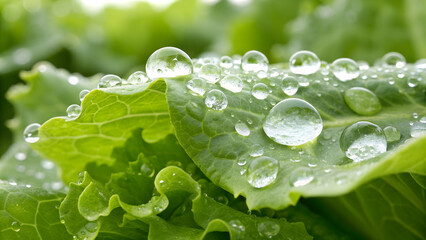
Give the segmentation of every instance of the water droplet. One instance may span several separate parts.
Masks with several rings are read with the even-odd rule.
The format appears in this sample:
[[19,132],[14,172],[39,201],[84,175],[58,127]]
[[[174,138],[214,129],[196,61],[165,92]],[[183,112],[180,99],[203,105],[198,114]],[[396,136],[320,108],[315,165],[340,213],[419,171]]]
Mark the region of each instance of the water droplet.
[[291,96],[295,94],[298,90],[299,86],[298,82],[295,78],[291,76],[288,76],[284,78],[282,82],[282,90],[286,95]]
[[56,165],[52,162],[47,160],[43,160],[41,163],[41,165],[44,169],[49,170],[53,169],[55,166]]
[[382,59],[383,66],[388,67],[394,67],[401,68],[405,66],[406,62],[405,57],[399,53],[395,52],[390,52],[386,54],[385,54]]
[[310,82],[309,84],[309,79],[303,76],[299,76],[298,78],[298,82],[299,86],[304,87],[305,87],[309,86]]
[[426,59],[418,59],[420,60],[416,61],[415,66],[417,69],[421,69],[425,70],[426,68]]
[[197,95],[203,96],[205,94],[206,82],[199,78],[193,78],[187,82],[186,86],[191,92],[196,94]]
[[423,120],[425,120],[423,116],[420,120],[421,121],[414,122],[413,124],[409,124],[411,125],[410,129],[410,133],[411,137],[415,137],[413,138],[419,137],[426,134],[426,121]]
[[267,186],[275,182],[277,175],[278,175],[279,165],[277,160],[269,157],[264,156],[255,159],[249,164],[248,169],[247,180],[250,185],[256,188],[262,188]]
[[25,129],[23,134],[24,136],[25,141],[29,143],[34,143],[38,141],[39,139],[39,128],[41,127],[40,124],[36,123],[35,123],[28,125]]
[[231,57],[227,56],[222,56],[220,59],[220,64],[219,62],[220,67],[224,68],[225,69],[229,69],[233,67],[233,61]]
[[394,127],[392,126],[388,126],[383,129],[387,142],[394,142],[400,140],[401,135],[399,131]]
[[60,223],[63,224],[67,223],[66,222],[64,218],[62,216],[60,219]]
[[15,221],[13,223],[12,221],[11,227],[13,231],[18,232],[21,230],[21,224],[19,222]]
[[143,163],[141,166],[140,171],[143,175],[149,177],[153,177],[155,173],[155,169],[153,167],[146,163]]
[[82,184],[84,180],[85,175],[84,172],[80,172],[78,176],[77,184],[78,182],[78,184]]
[[131,74],[127,80],[127,83],[133,85],[138,85],[146,83],[149,80],[146,73],[142,71],[137,71],[132,74]]
[[271,221],[264,221],[259,224],[257,230],[258,228],[259,235],[263,237],[271,238],[277,235],[280,231],[280,227],[278,223]]
[[294,187],[301,187],[306,185],[313,181],[314,177],[313,175],[313,171],[310,168],[306,167],[300,167],[292,172],[289,177],[290,185]]
[[173,166],[181,168],[183,167],[182,162],[178,161],[168,161],[166,164],[166,166]]
[[256,72],[263,71],[267,72],[269,62],[266,56],[262,53],[258,51],[253,50],[244,54],[242,58],[241,66],[242,70],[246,71],[247,72]]
[[109,74],[104,76],[99,80],[98,87],[99,88],[106,88],[118,86],[121,86],[122,82],[121,78],[117,76],[112,74]]
[[95,222],[90,222],[86,224],[84,228],[89,232],[92,233],[96,232],[98,229],[98,224]]
[[247,164],[245,163],[247,163],[245,159],[242,158],[237,160],[237,164],[240,166],[243,166]]
[[268,86],[262,83],[258,83],[253,86],[252,92],[251,92],[254,97],[260,100],[266,99],[268,95],[270,90]]
[[79,78],[75,76],[72,76],[68,77],[67,81],[72,85],[77,85],[79,82]]
[[79,97],[80,101],[84,101],[83,100],[88,93],[89,95],[90,91],[88,90],[83,90],[79,93]]
[[193,65],[191,60],[189,56],[183,51],[177,48],[171,47],[166,47],[159,49],[152,54],[147,61],[146,66],[146,72],[148,77],[153,80],[160,78],[172,78],[189,75],[193,73]]
[[333,73],[339,80],[344,82],[347,81],[357,78],[359,76],[360,72],[358,64],[353,60],[348,58],[339,58],[341,59],[336,59],[331,65],[331,69]]
[[80,114],[82,109],[80,105],[74,104],[73,104],[69,106],[66,111],[67,113],[67,115],[70,120],[74,120],[74,119],[78,118],[78,117]]
[[379,100],[375,94],[369,90],[365,88],[359,87],[354,87],[349,89],[344,92],[344,98],[347,105],[356,113],[362,115],[373,115],[381,110],[381,104]]
[[239,135],[244,136],[249,136],[250,134],[250,130],[248,126],[243,122],[239,121],[240,122],[236,123],[235,128],[236,131]]
[[199,74],[200,77],[213,84],[219,81],[221,76],[221,69],[217,66],[213,64],[206,64],[201,67]]
[[320,61],[316,54],[312,52],[308,51],[298,51],[291,56],[289,61],[290,65],[290,70],[292,73],[304,75],[309,75],[314,73],[318,71],[321,65]]
[[368,70],[370,67],[368,63],[364,61],[358,61],[357,63],[359,67],[359,70],[362,71]]
[[378,125],[365,121],[360,121],[349,126],[344,130],[340,138],[340,146],[342,150],[348,158],[352,159],[354,162],[358,162],[375,157],[385,152],[387,148],[387,143],[386,138],[382,129]]
[[206,106],[211,109],[219,111],[223,110],[227,107],[228,101],[226,96],[222,91],[215,89],[213,89],[206,94],[205,101]]
[[297,146],[308,142],[316,138],[321,133],[323,126],[321,117],[316,109],[309,103],[303,100],[295,98],[289,98],[280,102],[272,108],[267,116],[263,126],[264,131],[268,137],[279,144],[291,146]]
[[18,161],[22,161],[26,160],[27,156],[26,153],[22,152],[18,152],[17,153],[16,152],[14,156]]
[[258,74],[256,74],[259,79],[263,79],[268,77],[268,76],[266,72],[262,70],[261,70],[256,73]]
[[243,87],[243,83],[241,79],[239,77],[235,76],[225,76],[220,82],[220,86],[226,89],[235,93],[241,92]]
[[243,232],[245,231],[245,227],[244,226],[240,220],[231,220],[229,223],[232,228],[236,231],[239,232]]
[[417,86],[419,82],[415,76],[410,76],[407,81],[408,86],[412,88]]
[[252,151],[250,152],[250,156],[253,157],[258,157],[263,155],[264,153],[264,151],[262,146],[258,144],[256,144],[251,147]]

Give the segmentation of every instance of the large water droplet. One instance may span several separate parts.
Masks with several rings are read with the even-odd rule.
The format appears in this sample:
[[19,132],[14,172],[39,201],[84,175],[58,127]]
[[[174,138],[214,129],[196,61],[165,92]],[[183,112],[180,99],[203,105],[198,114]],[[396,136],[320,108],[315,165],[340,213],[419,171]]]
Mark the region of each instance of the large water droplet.
[[295,94],[298,90],[299,86],[298,82],[295,77],[290,76],[288,76],[284,78],[282,82],[282,90],[286,95],[291,96]]
[[314,73],[318,71],[321,65],[320,61],[316,54],[312,52],[308,51],[298,51],[291,56],[289,61],[290,65],[290,70],[292,73],[304,75],[309,75]]
[[106,88],[118,86],[121,86],[122,82],[121,78],[117,76],[112,74],[109,74],[104,76],[99,80],[98,87],[99,88]]
[[266,84],[260,83],[258,83],[254,85],[251,92],[254,97],[260,100],[262,100],[268,97],[270,89]]
[[277,175],[278,175],[279,165],[277,160],[269,157],[264,156],[255,159],[251,162],[248,168],[247,180],[250,185],[256,188],[262,188],[267,186],[275,182]]
[[83,100],[88,93],[89,95],[90,91],[88,90],[83,90],[79,93],[79,97],[80,101],[84,101]]
[[387,142],[392,142],[399,141],[401,136],[401,135],[397,128],[396,128],[392,126],[388,126],[383,129]]
[[233,67],[233,61],[231,57],[227,56],[222,56],[220,59],[220,64],[219,62],[220,67],[224,68],[225,69],[229,69]]
[[223,110],[227,107],[228,101],[226,96],[222,91],[215,89],[213,89],[206,94],[205,101],[206,106],[211,109],[220,111]]
[[313,181],[314,178],[312,169],[311,169],[307,167],[300,167],[292,172],[289,177],[290,185],[294,187],[301,187],[306,185]]
[[190,80],[189,80],[186,85],[186,86],[191,92],[196,94],[202,96],[205,94],[206,82],[199,78],[195,78]]
[[267,72],[268,68],[268,64],[269,62],[266,56],[262,53],[258,51],[253,50],[248,52],[242,57],[241,67],[244,71],[249,72],[256,72],[263,71]]
[[241,92],[243,87],[243,83],[241,79],[239,77],[230,75],[223,78],[220,82],[220,86],[226,89],[235,93]]
[[333,73],[339,80],[344,82],[347,81],[354,79],[358,77],[360,73],[360,70],[358,65],[354,60],[347,58],[339,58],[341,59],[336,59],[331,65],[331,69]]
[[381,110],[381,104],[378,98],[374,93],[369,90],[365,88],[359,87],[354,87],[345,91],[344,96],[345,101],[348,106],[356,113],[362,115],[373,115]]
[[235,129],[239,135],[244,136],[249,136],[250,134],[250,130],[248,126],[243,122],[239,121],[237,124],[236,122]]
[[378,125],[365,121],[360,121],[349,126],[344,130],[340,138],[340,146],[342,150],[348,158],[352,159],[354,162],[358,162],[375,157],[385,152],[387,148],[387,143],[386,138],[382,129]]
[[199,72],[199,76],[209,82],[213,84],[219,81],[221,76],[221,69],[217,66],[213,64],[207,64],[202,66]]
[[67,113],[68,118],[71,120],[75,119],[80,115],[81,111],[82,110],[80,105],[74,104],[73,104],[69,106],[66,111]]
[[177,48],[171,47],[166,47],[159,49],[152,54],[147,61],[146,66],[146,72],[148,77],[153,80],[160,78],[173,78],[182,76],[186,76],[192,74],[193,70],[193,65],[191,60],[189,56],[183,51]]
[[321,117],[316,109],[309,103],[303,100],[295,98],[289,98],[280,102],[272,108],[267,116],[263,126],[264,131],[268,137],[279,144],[291,146],[297,146],[308,142],[316,138],[321,133],[323,126]]
[[36,123],[34,123],[29,125],[28,125],[25,129],[23,133],[25,141],[29,143],[34,143],[38,141],[39,139],[39,128],[41,127],[40,124]]
[[258,225],[258,229],[257,227],[260,236],[268,238],[271,238],[277,235],[280,231],[280,225],[277,223],[273,221],[263,221]]
[[401,68],[405,66],[406,62],[405,57],[399,53],[395,52],[390,52],[386,54],[385,54],[382,59],[382,62],[385,67],[394,67]]
[[19,222],[15,221],[13,223],[12,221],[11,227],[13,231],[18,232],[21,230],[21,224]]
[[139,85],[148,82],[149,79],[148,78],[146,73],[142,71],[137,71],[132,74],[131,74],[127,80],[127,83],[133,85]]

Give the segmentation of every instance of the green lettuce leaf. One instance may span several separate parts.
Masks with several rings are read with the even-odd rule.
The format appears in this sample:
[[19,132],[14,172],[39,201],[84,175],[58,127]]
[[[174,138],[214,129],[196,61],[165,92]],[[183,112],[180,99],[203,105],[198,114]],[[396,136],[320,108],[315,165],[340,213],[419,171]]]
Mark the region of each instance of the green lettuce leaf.
[[18,240],[23,239],[53,240],[58,239],[72,239],[72,236],[68,234],[64,226],[60,221],[58,208],[63,198],[63,194],[56,194],[50,193],[43,189],[32,187],[29,185],[18,185],[15,183],[0,182],[0,239],[14,239]]
[[[316,140],[298,147],[290,147],[278,144],[266,136],[262,127],[263,121],[273,105],[287,97],[280,88],[282,79],[278,78],[264,78],[254,82],[245,81],[242,92],[234,93],[215,85],[207,84],[205,90],[218,89],[225,93],[228,101],[227,109],[220,111],[214,111],[205,106],[204,97],[190,93],[186,86],[188,79],[167,79],[167,98],[172,121],[179,141],[188,154],[207,177],[214,183],[237,196],[242,195],[246,197],[249,209],[258,209],[267,207],[279,210],[290,205],[295,205],[300,197],[333,196],[346,193],[371,180],[385,175],[407,171],[423,175],[426,174],[426,153],[423,147],[426,143],[426,135],[411,139],[411,125],[415,120],[413,113],[421,117],[426,116],[426,74],[420,71],[418,76],[420,80],[415,87],[410,87],[407,83],[409,76],[398,77],[394,74],[382,73],[375,67],[364,73],[366,80],[360,78],[343,83],[330,75],[328,81],[320,80],[324,77],[320,72],[304,77],[307,87],[301,87],[293,97],[303,99],[312,104],[319,112],[322,117],[324,127],[321,134]],[[351,124],[362,120],[374,122],[383,128],[387,126],[395,126],[401,133],[401,139],[395,143],[389,144],[387,152],[377,157],[358,163],[350,161],[340,149],[339,140],[342,131]],[[279,163],[279,172],[275,183],[261,189],[252,187],[248,182],[245,169],[255,158],[250,156],[251,151],[261,148],[263,155],[277,159]],[[381,102],[382,110],[373,116],[361,116],[352,111],[345,102],[342,92],[354,86],[364,87],[374,92]],[[314,180],[309,184],[298,187],[291,186],[296,171],[302,167],[309,168],[310,175]],[[253,84],[259,82],[269,85],[271,90],[267,98],[263,100],[256,99],[250,92]],[[240,136],[235,129],[237,122],[244,122],[250,129],[250,136]],[[416,71],[411,65],[407,72]],[[378,77],[371,76],[379,73]]]

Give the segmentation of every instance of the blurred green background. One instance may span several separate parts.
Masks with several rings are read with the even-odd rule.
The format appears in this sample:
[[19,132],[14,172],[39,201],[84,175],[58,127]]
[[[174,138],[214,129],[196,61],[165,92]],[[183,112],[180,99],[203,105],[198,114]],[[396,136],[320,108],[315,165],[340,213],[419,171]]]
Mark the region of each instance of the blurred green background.
[[111,73],[123,76],[137,69],[144,69],[144,63],[151,53],[157,49],[166,46],[173,46],[183,49],[192,57],[208,54],[228,55],[241,54],[253,49],[261,51],[267,55],[271,63],[286,62],[295,51],[304,49],[314,51],[321,59],[329,62],[340,57],[348,57],[358,60],[366,60],[371,64],[387,52],[394,51],[402,53],[410,63],[426,56],[426,0],[420,0],[262,0],[153,0],[149,1],[107,0],[0,0],[0,155],[6,150],[12,141],[12,135],[6,126],[7,120],[12,118],[14,114],[13,109],[4,96],[10,86],[19,82],[19,72],[30,68],[34,63],[44,60],[52,62],[55,66],[88,76],[98,73]]

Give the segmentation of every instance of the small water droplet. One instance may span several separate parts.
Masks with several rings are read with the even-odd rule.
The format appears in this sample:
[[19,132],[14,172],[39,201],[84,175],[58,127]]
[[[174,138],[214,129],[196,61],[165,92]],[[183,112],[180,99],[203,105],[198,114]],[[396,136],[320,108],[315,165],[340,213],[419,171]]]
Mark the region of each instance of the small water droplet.
[[220,86],[226,89],[235,93],[241,92],[243,87],[243,83],[241,79],[239,77],[230,75],[232,76],[227,76],[223,78],[220,82]]
[[344,98],[347,105],[356,113],[362,115],[373,115],[381,110],[381,104],[378,98],[374,93],[369,90],[365,88],[359,87],[354,87],[349,89],[344,92]]
[[206,106],[211,109],[219,111],[223,110],[227,107],[228,103],[227,97],[226,96],[222,91],[215,89],[213,89],[206,94],[205,101]]
[[78,176],[77,184],[82,184],[84,180],[85,175],[84,172],[80,172]]
[[47,160],[43,160],[41,163],[41,165],[44,169],[49,170],[53,169],[55,166],[56,165],[52,162]]
[[29,143],[34,143],[38,141],[39,141],[39,128],[41,127],[40,124],[36,123],[35,123],[28,125],[25,129],[23,134],[24,136],[25,141]]
[[357,63],[351,59],[347,58],[339,58],[341,59],[336,59],[331,65],[331,69],[333,73],[339,80],[344,82],[347,81],[354,79],[358,77],[360,73],[359,67]]
[[204,96],[205,92],[206,84],[202,79],[198,78],[193,78],[187,82],[186,87],[193,93],[197,95]]
[[79,78],[75,76],[69,76],[67,80],[71,85],[77,85],[79,82]]
[[127,80],[127,83],[133,85],[138,85],[146,83],[149,80],[147,74],[145,72],[141,71],[137,71],[132,74],[131,74]]
[[415,76],[410,76],[407,81],[408,86],[411,88],[415,87],[417,86],[419,82]]
[[235,128],[236,131],[239,135],[244,136],[249,136],[250,134],[250,130],[248,126],[243,122],[240,121],[236,123]]
[[313,171],[310,168],[306,167],[300,167],[292,172],[289,177],[290,185],[294,187],[301,187],[306,185],[313,181],[314,177],[313,175]]
[[401,135],[399,131],[394,127],[392,126],[388,126],[383,129],[387,142],[394,142],[400,140]]
[[263,155],[264,153],[264,151],[262,146],[258,144],[256,144],[251,147],[252,151],[250,152],[250,156],[253,157],[258,157]]
[[358,61],[357,63],[359,67],[360,72],[361,71],[365,71],[369,69],[370,67],[368,63],[364,61]]
[[316,54],[312,52],[308,51],[298,51],[291,56],[289,61],[290,65],[290,70],[292,73],[304,75],[309,75],[314,73],[318,71],[321,65],[320,61]]
[[147,61],[146,66],[146,72],[149,79],[154,80],[160,78],[174,78],[189,75],[193,73],[193,65],[190,57],[183,51],[177,48],[171,47],[165,47],[160,49],[159,49],[152,54]]
[[392,67],[401,68],[405,66],[406,62],[405,57],[399,53],[395,52],[390,52],[386,54],[385,54],[382,59],[383,66],[388,67]]
[[74,104],[73,104],[69,106],[66,111],[67,113],[68,119],[73,120],[77,118],[80,114],[82,109],[80,105]]
[[280,228],[279,224],[273,221],[263,221],[258,225],[258,229],[257,227],[260,236],[268,238],[272,238],[275,236],[280,232]]
[[13,223],[12,221],[11,227],[13,231],[18,232],[21,230],[21,224],[19,222],[15,221]]
[[222,56],[220,59],[220,64],[219,62],[220,67],[224,68],[225,69],[229,69],[233,67],[233,61],[231,57],[227,56]]
[[141,166],[140,171],[144,176],[149,177],[153,177],[155,173],[155,169],[153,167],[146,163],[143,163]]
[[248,52],[242,57],[241,66],[242,70],[246,71],[247,72],[257,72],[262,71],[267,72],[269,62],[266,56],[262,53],[258,51],[253,50]]
[[90,91],[88,90],[83,90],[79,93],[79,97],[80,101],[84,101],[83,100],[86,96],[86,95],[90,93]]
[[269,157],[263,156],[252,160],[248,167],[247,182],[252,186],[256,188],[262,188],[267,186],[275,182],[277,175],[278,175],[279,165],[277,160]]
[[291,146],[298,146],[313,140],[321,133],[323,126],[321,117],[316,109],[309,103],[303,100],[295,98],[289,98],[280,102],[272,108],[267,116],[263,126],[264,131],[268,137],[279,144]]
[[232,228],[236,231],[239,232],[243,232],[245,231],[245,227],[244,226],[240,220],[231,220],[229,223]]
[[412,137],[416,138],[426,134],[426,121],[425,117],[422,117],[419,121],[410,123],[410,133],[411,137]]
[[247,162],[246,161],[246,160],[242,158],[237,160],[237,164],[240,166],[245,166]]
[[122,82],[121,78],[117,76],[112,74],[109,74],[104,76],[99,80],[98,87],[99,88],[107,88],[112,87],[121,86]]
[[291,96],[295,94],[298,90],[299,86],[298,82],[295,77],[290,76],[288,76],[284,78],[282,82],[282,90],[286,95]]
[[266,84],[260,83],[258,83],[254,85],[251,93],[252,93],[253,96],[258,99],[261,100],[266,99],[269,94],[269,88]]
[[219,81],[221,76],[221,69],[217,66],[215,64],[211,64],[211,63],[202,66],[199,72],[199,76],[209,82],[213,84]]
[[418,59],[420,60],[416,61],[415,66],[418,70],[419,69],[425,70],[426,68],[426,59]]
[[64,218],[62,216],[60,219],[60,223],[63,224],[67,223],[66,222]]
[[310,82],[309,84],[309,79],[303,76],[299,76],[298,78],[298,82],[299,86],[304,87],[305,87],[309,86]]
[[95,222],[90,222],[86,224],[84,228],[89,232],[92,233],[96,232],[98,229],[98,224]]
[[352,159],[354,162],[358,162],[375,157],[385,152],[387,148],[387,141],[382,129],[378,126],[372,123],[365,121],[360,121],[349,126],[344,130],[340,138],[340,146],[342,150],[348,158]]
[[22,152],[18,152],[16,153],[15,153],[14,157],[19,161],[23,161],[27,159],[27,157],[26,153]]

